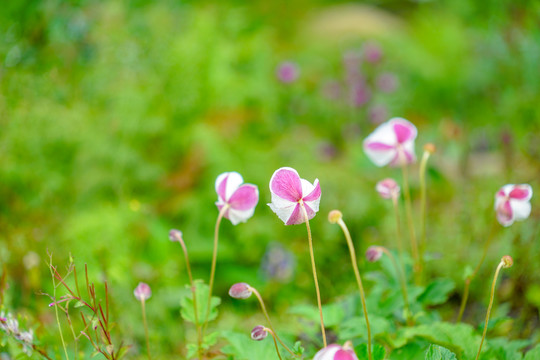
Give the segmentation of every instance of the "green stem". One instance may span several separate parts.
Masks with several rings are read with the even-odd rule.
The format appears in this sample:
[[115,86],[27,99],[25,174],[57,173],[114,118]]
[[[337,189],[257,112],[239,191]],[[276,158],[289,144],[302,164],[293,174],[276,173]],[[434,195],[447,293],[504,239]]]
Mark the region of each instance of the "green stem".
[[325,329],[323,320],[323,316],[321,300],[320,293],[317,276],[315,261],[312,239],[311,231],[309,223],[309,218],[303,202],[301,199],[300,206],[303,212],[304,217],[307,229],[309,246],[311,261],[314,280],[316,290],[317,300],[320,316],[321,326],[321,330],[323,341],[324,347],[326,347],[327,343]]
[[421,207],[421,213],[420,218],[421,224],[420,228],[421,230],[421,234],[419,248],[420,246],[420,252],[419,256],[422,263],[423,261],[426,244],[426,198],[427,198],[426,194],[427,190],[426,181],[426,175],[427,163],[430,156],[430,151],[424,151],[419,170],[420,189]]
[[264,330],[270,333],[272,336],[274,343],[276,351],[277,354],[279,359],[282,360],[276,340],[276,334],[270,329],[265,327]]
[[341,217],[337,222],[343,231],[348,245],[349,250],[353,268],[359,290],[360,297],[366,322],[367,332],[367,342],[368,356],[369,360],[372,360],[371,343],[371,330],[368,315],[365,299],[365,295],[360,274],[358,268],[356,254],[353,242],[349,231],[345,223]]
[[484,341],[487,333],[488,325],[490,314],[492,307],[494,298],[495,288],[499,273],[502,267],[505,265],[503,261],[501,261],[498,266],[495,273],[491,288],[490,300],[485,320],[484,329],[481,341],[478,352],[476,358],[476,360],[478,360],[480,355],[483,344]]
[[280,343],[292,356],[296,357],[296,354],[287,346],[284,343],[276,333],[267,311],[263,300],[259,292],[254,288],[250,286],[249,285],[249,289],[254,293],[258,300],[261,306],[261,308],[266,319],[271,330],[272,335],[275,336]]
[[413,268],[415,276],[415,281],[417,285],[420,285],[422,276],[422,264],[419,257],[418,246],[416,238],[412,213],[411,197],[410,192],[408,181],[408,173],[407,166],[406,162],[402,162],[403,185],[404,191],[406,213],[412,252],[415,264]]
[[381,250],[390,258],[394,266],[398,276],[401,285],[405,308],[406,314],[407,322],[410,323],[411,314],[408,299],[408,294],[405,276],[402,267],[399,266],[397,261],[394,255],[386,248],[381,246]]
[[149,338],[149,334],[148,330],[146,314],[145,305],[145,301],[144,298],[141,302],[142,313],[143,317],[143,323],[145,331],[146,343],[148,358],[150,360],[151,360],[151,356]]
[[188,252],[184,242],[181,240],[179,242],[182,248],[186,264],[186,268],[187,270],[191,288],[193,299],[193,303],[195,323],[197,332],[197,345],[198,343],[197,352],[200,359],[202,359],[202,335],[201,328],[198,317],[198,312],[197,299],[196,288],[193,280],[191,268],[189,258]]
[[55,312],[58,329],[59,329],[60,337],[64,352],[67,360],[69,360],[68,352],[67,351],[67,347],[65,343],[59,317],[59,314],[56,295],[56,289],[57,287],[55,279],[55,275],[53,269],[52,258],[52,254],[50,262],[49,267],[51,273],[53,284],[53,293]]
[[399,213],[398,198],[397,196],[392,196],[392,201],[395,215],[396,223],[396,236],[397,242],[400,258],[401,259],[404,250],[402,236],[401,222]]
[[216,267],[217,259],[218,243],[218,239],[219,229],[221,221],[229,207],[229,205],[227,204],[222,207],[222,208],[218,216],[215,227],[214,236],[214,241],[212,262],[211,269],[209,284],[209,292],[206,312],[205,321],[202,328],[202,336],[203,336],[207,326],[210,313],[212,292],[213,288]]

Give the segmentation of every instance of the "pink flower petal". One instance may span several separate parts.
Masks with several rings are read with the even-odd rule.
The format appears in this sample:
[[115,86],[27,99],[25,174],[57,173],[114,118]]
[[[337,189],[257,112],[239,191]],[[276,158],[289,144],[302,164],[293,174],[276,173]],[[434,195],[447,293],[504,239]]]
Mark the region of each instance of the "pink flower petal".
[[368,142],[370,143],[365,143],[365,148],[374,151],[384,151],[391,150],[395,149],[395,146],[386,144],[379,142]]
[[302,224],[305,220],[304,221],[304,216],[301,210],[300,205],[301,204],[296,204],[293,211],[290,216],[287,220],[285,224],[286,225],[293,225]]
[[338,350],[335,354],[333,358],[333,360],[355,360],[356,357],[348,351],[344,350]]
[[406,120],[402,118],[394,118],[389,121],[393,124],[393,129],[396,135],[397,142],[401,144],[415,139],[417,135],[417,129],[413,124]]
[[318,351],[313,360],[333,360],[333,355],[334,357],[335,353],[341,349],[341,346],[340,346],[336,344],[332,344]]
[[232,195],[229,200],[229,204],[232,209],[243,211],[248,210],[255,207],[258,203],[259,195],[257,186],[250,184],[246,184],[239,187]]
[[497,211],[497,219],[501,225],[505,226],[509,226],[514,222],[513,215],[512,207],[510,205],[510,201],[504,201],[498,206]]
[[284,167],[275,171],[270,181],[270,191],[274,194],[286,200],[290,201],[295,202],[299,201],[302,197],[302,188],[300,178],[298,174],[294,169],[288,167]]
[[524,185],[516,185],[510,192],[508,196],[513,199],[522,200],[528,200],[531,198],[532,194],[532,190],[530,186],[526,184],[522,184]]
[[303,199],[305,202],[309,201],[313,201],[319,199],[321,196],[321,191],[318,179],[316,179],[314,183],[314,189],[308,194],[303,197]]
[[236,190],[243,182],[243,178],[239,173],[235,172],[226,172],[221,174],[217,177],[215,185],[216,191],[218,195],[223,201],[228,202],[229,199]]

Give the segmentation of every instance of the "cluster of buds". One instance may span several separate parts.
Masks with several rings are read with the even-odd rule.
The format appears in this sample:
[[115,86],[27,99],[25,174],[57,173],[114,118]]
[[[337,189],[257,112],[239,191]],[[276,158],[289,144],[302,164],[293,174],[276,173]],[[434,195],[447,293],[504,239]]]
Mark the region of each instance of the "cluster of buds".
[[21,343],[23,348],[23,352],[29,356],[33,355],[32,354],[33,344],[33,330],[23,331],[19,328],[19,324],[17,319],[13,317],[10,313],[6,314],[5,315],[3,311],[0,315],[0,329],[5,332],[9,336],[11,336],[17,340]]

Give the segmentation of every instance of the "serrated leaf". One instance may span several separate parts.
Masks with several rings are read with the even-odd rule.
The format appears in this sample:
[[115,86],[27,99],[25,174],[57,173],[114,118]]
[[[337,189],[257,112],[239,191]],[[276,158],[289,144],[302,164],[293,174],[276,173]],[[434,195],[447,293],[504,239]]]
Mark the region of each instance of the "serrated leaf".
[[292,351],[296,354],[300,356],[304,353],[305,350],[304,347],[301,346],[301,342],[299,341],[297,341],[294,345],[292,349]]
[[455,354],[449,350],[441,346],[432,344],[426,352],[425,359],[426,360],[457,360],[457,358]]
[[[384,347],[380,345],[376,344],[372,344],[372,359],[375,360],[384,360],[386,357],[386,351]],[[355,354],[356,352],[358,358],[361,359],[368,359],[367,346],[367,344],[362,344],[356,347],[355,348]]]
[[[209,286],[205,284],[202,280],[195,280],[194,283],[196,296],[197,318],[199,324],[204,323],[207,313],[209,289]],[[181,315],[183,319],[192,323],[197,324],[194,308],[193,293],[190,286],[185,286],[190,290],[180,298],[181,311]],[[218,297],[212,296],[208,317],[208,321],[211,321],[217,318],[218,312],[217,307],[221,304],[221,299]]]
[[232,356],[236,360],[251,360],[255,359],[260,360],[275,360],[277,357],[273,342],[269,337],[267,339],[260,341],[253,341],[248,335],[241,333],[235,333],[226,331],[221,334],[223,338],[227,340],[229,344],[225,346],[221,349],[222,353]]
[[419,302],[425,305],[437,305],[442,304],[446,302],[450,294],[455,288],[455,283],[450,279],[437,279],[429,284],[426,288],[424,292],[417,298]]

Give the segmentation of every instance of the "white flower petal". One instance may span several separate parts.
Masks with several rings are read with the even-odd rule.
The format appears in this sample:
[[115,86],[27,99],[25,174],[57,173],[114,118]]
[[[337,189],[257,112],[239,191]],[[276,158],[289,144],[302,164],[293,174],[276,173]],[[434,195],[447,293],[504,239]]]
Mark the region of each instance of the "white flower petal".
[[229,219],[233,225],[237,225],[238,223],[245,222],[254,215],[255,207],[253,207],[247,210],[236,210],[231,208],[229,209],[227,214]]
[[301,178],[302,193],[302,197],[304,197],[311,193],[314,190],[315,186],[308,181],[304,179]]
[[[227,202],[232,195],[236,190],[243,182],[242,176],[237,172],[226,172],[219,175],[216,180],[215,185],[215,189],[218,194],[218,198],[224,196],[224,201]],[[226,180],[225,193],[220,195],[220,187],[221,183]]]
[[272,193],[272,203],[267,204],[276,215],[286,224],[293,212],[297,204],[296,202],[293,202],[283,199],[276,195]]
[[531,212],[531,205],[528,201],[524,201],[512,199],[510,199],[510,205],[512,209],[513,217],[513,219],[517,221],[524,220],[528,218]]

